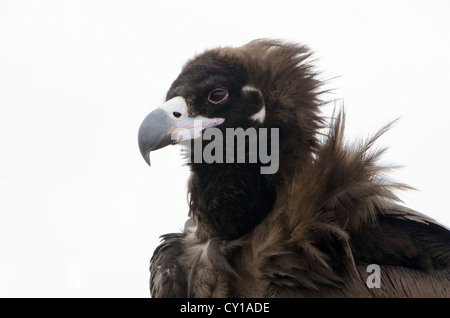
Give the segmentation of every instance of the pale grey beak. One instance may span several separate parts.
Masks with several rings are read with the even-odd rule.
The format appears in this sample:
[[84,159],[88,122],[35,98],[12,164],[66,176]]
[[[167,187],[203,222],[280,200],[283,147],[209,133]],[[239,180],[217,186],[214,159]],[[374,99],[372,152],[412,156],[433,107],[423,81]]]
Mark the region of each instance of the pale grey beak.
[[146,162],[150,165],[150,152],[164,147],[171,144],[175,144],[181,141],[193,139],[199,137],[203,129],[214,127],[224,122],[224,118],[208,118],[200,116],[192,118],[187,115],[187,105],[183,97],[177,96],[167,101],[160,107],[156,109],[146,116],[139,129],[138,136],[138,142],[141,154]]

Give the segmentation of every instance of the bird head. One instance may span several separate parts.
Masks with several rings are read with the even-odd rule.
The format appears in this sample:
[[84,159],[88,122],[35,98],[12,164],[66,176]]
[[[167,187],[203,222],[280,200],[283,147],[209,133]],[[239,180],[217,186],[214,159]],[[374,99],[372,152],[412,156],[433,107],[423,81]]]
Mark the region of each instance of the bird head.
[[[317,97],[317,89],[320,84],[310,66],[304,62],[311,56],[306,47],[274,40],[256,40],[237,48],[227,47],[208,50],[187,62],[167,93],[165,102],[146,117],[140,126],[138,140],[141,153],[147,163],[150,164],[150,152],[172,144],[189,141],[201,137],[206,129],[215,128],[225,133],[227,128],[280,128],[280,147],[288,139],[292,139],[288,146],[304,152],[311,152],[316,142],[315,135],[321,121],[318,111],[319,101]],[[289,153],[294,149],[283,149]]]

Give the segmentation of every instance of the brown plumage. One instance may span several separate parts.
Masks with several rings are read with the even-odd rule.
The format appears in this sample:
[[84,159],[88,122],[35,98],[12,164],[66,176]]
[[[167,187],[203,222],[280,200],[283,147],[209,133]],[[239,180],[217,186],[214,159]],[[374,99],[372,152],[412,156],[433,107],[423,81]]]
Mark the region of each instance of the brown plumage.
[[[364,142],[349,144],[344,141],[344,113],[340,112],[328,125],[320,113],[320,83],[309,62],[311,55],[306,47],[274,40],[257,40],[239,48],[220,48],[207,51],[187,63],[167,94],[168,102],[179,95],[185,99],[189,116],[224,117],[226,122],[216,127],[223,130],[228,127],[275,127],[280,129],[279,170],[274,174],[263,175],[259,173],[260,162],[253,164],[189,163],[192,173],[189,181],[190,217],[182,233],[162,235],[163,242],[155,251],[151,261],[150,289],[152,297],[450,297],[450,231],[431,218],[400,205],[394,192],[409,187],[388,180],[384,175],[390,168],[377,163],[384,150],[373,150],[373,144],[391,125],[384,128],[372,138]],[[220,101],[221,108],[204,97],[218,87],[225,87],[230,96]],[[149,146],[146,129],[141,127],[140,138],[141,151],[147,161],[149,151],[167,145]],[[368,285],[370,263],[379,265],[381,275],[379,288]],[[248,120],[249,116],[258,111],[265,106],[265,116],[261,121]],[[320,133],[327,127],[327,133]]]

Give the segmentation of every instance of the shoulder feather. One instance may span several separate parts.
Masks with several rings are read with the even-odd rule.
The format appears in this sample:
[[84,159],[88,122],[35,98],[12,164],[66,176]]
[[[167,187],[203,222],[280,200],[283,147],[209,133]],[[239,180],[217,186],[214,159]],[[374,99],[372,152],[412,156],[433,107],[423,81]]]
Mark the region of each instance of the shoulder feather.
[[[247,252],[254,265],[268,282],[267,292],[272,295],[330,296],[343,295],[351,296],[370,295],[360,274],[361,268],[373,263],[383,266],[390,266],[387,273],[395,274],[397,266],[406,274],[416,275],[414,271],[428,272],[432,281],[448,284],[448,279],[443,282],[435,277],[448,277],[449,268],[450,231],[427,216],[400,206],[395,191],[410,188],[406,185],[387,180],[385,173],[392,167],[380,166],[377,161],[384,150],[372,150],[374,143],[392,124],[385,127],[373,137],[362,143],[350,145],[344,144],[344,114],[342,111],[332,125],[326,138],[318,148],[314,159],[307,163],[278,193],[274,209],[252,234]],[[431,290],[443,290],[450,293],[450,289],[435,285]],[[395,285],[383,295],[394,294]],[[416,295],[410,289],[408,295]]]

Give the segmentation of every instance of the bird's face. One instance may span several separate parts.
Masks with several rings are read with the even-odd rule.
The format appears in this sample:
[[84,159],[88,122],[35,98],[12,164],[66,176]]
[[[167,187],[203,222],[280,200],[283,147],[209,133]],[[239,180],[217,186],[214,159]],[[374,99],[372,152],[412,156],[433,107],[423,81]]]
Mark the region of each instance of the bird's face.
[[229,56],[225,56],[218,51],[208,51],[188,62],[167,93],[166,100],[161,106],[152,112],[145,118],[140,127],[138,137],[140,151],[146,162],[150,165],[150,152],[168,145],[201,137],[203,130],[215,127],[225,133],[226,128],[243,128],[254,127],[263,125],[266,119],[264,98],[260,90],[250,84],[244,67],[239,63],[239,59]]

